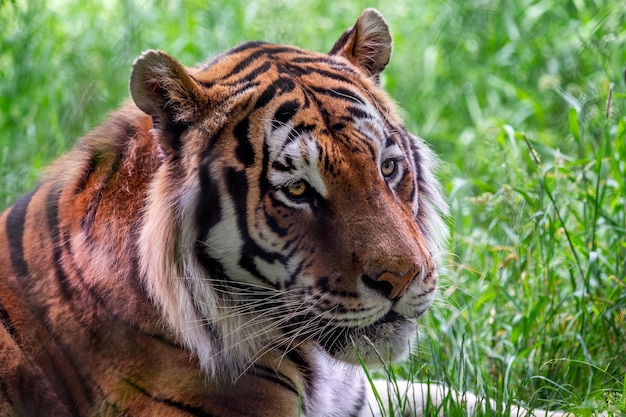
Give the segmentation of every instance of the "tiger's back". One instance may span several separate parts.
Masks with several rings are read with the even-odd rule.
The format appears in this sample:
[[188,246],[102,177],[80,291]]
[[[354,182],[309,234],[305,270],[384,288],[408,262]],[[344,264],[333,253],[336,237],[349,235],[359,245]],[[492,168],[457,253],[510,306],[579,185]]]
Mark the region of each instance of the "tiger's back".
[[[1,284],[2,352],[7,354],[0,363],[4,386],[2,391],[8,404],[26,407],[19,415],[37,415],[51,406],[49,415],[78,415],[98,402],[100,385],[107,379],[101,376],[110,372],[105,363],[113,363],[124,355],[123,348],[141,350],[141,338],[149,339],[144,350],[154,343],[153,336],[158,336],[157,318],[138,282],[132,279],[116,280],[124,276],[137,276],[137,264],[121,258],[119,253],[132,253],[133,216],[137,221],[142,195],[146,193],[147,182],[142,183],[136,172],[148,172],[155,170],[154,145],[147,132],[150,122],[136,110],[128,109],[115,114],[109,122],[89,135],[80,146],[60,161],[36,189],[22,198],[0,218],[3,229],[0,235],[0,246],[7,256],[0,257]],[[134,161],[128,158],[128,153],[143,152],[145,159]],[[136,133],[143,128],[143,138],[135,133],[135,140],[127,142],[134,128]],[[123,158],[127,167],[117,166]],[[131,353],[126,360],[141,356]],[[137,118],[146,123],[135,126]],[[115,339],[125,342],[118,346]],[[106,229],[98,226],[104,221]],[[115,265],[116,258],[123,265]],[[119,288],[110,288],[114,282]]]
[[134,63],[130,87],[132,99],[51,168],[39,186],[0,216],[0,415],[66,415],[337,416],[369,414],[368,387],[358,362],[377,363],[379,351],[388,351],[395,360],[404,356],[415,333],[414,321],[429,307],[436,287],[435,259],[446,231],[440,214],[447,212],[433,173],[435,159],[426,145],[403,128],[392,103],[377,82],[390,57],[391,37],[381,15],[370,9],[341,37],[328,55],[290,47],[257,42],[244,44],[194,68],[185,68],[162,51],[148,51]]

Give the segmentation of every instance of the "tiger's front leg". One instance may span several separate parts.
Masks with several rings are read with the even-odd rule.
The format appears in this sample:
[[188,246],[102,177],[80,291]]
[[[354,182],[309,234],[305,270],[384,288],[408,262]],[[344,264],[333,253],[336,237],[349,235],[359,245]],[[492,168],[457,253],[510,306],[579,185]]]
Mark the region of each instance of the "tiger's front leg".
[[[465,407],[466,415],[471,416],[476,415],[480,410],[484,411],[488,404],[491,409],[496,409],[495,404],[481,399],[470,393],[460,393],[438,384],[413,383],[402,380],[389,381],[385,380],[374,380],[372,384],[369,384],[368,401],[371,411],[361,415],[371,417],[405,416],[403,417],[446,416],[444,412],[451,409],[460,410]],[[526,410],[520,410],[516,408],[517,412],[510,414],[515,417],[528,416],[534,416]]]
[[[460,410],[465,407],[466,415],[471,416],[486,412],[487,407],[492,410],[502,409],[494,401],[482,399],[471,393],[454,391],[442,385],[434,384],[413,383],[401,380],[397,380],[392,382],[384,380],[374,380],[373,384],[369,384],[368,395],[369,410],[365,408],[359,416],[366,417],[400,416],[409,417],[436,416],[445,416],[444,411],[451,409]],[[515,406],[511,406],[509,416],[514,417],[573,417],[572,413],[556,411],[549,411],[537,409],[533,410]]]
[[368,393],[368,407],[361,414],[362,417],[404,416],[409,417],[421,417],[425,415],[430,416],[440,408],[440,404],[447,394],[447,392],[442,386],[414,383],[400,380],[392,382],[385,380],[377,379],[370,382],[366,382]]

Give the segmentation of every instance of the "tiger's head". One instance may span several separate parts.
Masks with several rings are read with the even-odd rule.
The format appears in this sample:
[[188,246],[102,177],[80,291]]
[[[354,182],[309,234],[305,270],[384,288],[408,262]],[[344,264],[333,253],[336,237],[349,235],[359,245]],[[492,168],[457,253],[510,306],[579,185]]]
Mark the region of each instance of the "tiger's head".
[[392,41],[387,25],[376,10],[365,10],[354,27],[343,34],[328,55],[259,42],[243,44],[198,67],[186,68],[162,51],[146,51],[133,65],[130,88],[135,105],[153,118],[153,134],[160,143],[164,161],[152,184],[144,212],[140,241],[143,279],[167,322],[185,345],[197,354],[206,371],[234,373],[276,349],[283,352],[307,345],[326,352],[332,357],[352,363],[377,361],[376,349],[397,359],[405,354],[415,333],[414,320],[425,312],[433,300],[437,278],[435,260],[444,239],[446,206],[433,173],[436,158],[425,143],[405,130],[391,101],[379,85],[379,75],[389,61]]

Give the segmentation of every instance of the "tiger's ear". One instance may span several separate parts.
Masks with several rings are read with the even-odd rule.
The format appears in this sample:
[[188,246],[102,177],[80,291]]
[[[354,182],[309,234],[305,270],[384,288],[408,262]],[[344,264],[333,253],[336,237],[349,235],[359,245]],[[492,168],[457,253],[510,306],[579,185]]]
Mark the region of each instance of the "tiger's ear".
[[392,38],[388,27],[383,17],[376,9],[368,8],[362,12],[355,25],[344,33],[331,49],[330,54],[342,56],[346,58],[353,64],[362,69],[370,76],[378,82],[380,74],[389,62],[392,49]]
[[171,149],[176,149],[178,140],[183,131],[190,125],[201,118],[201,112],[207,104],[207,99],[197,82],[192,78],[187,70],[176,60],[164,52],[155,50],[148,50],[136,59],[132,67],[130,79],[130,91],[132,99],[139,108],[153,118],[153,126],[159,131],[161,144]]

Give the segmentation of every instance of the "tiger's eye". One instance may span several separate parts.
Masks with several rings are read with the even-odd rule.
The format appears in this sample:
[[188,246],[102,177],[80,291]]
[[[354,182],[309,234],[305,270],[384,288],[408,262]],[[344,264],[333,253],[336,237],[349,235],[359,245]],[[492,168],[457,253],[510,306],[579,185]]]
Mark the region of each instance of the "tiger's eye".
[[397,164],[395,160],[391,159],[387,159],[382,163],[381,168],[381,172],[383,176],[388,177],[392,176],[395,172],[397,167]]
[[306,182],[300,180],[293,183],[287,186],[286,189],[290,197],[295,198],[299,198],[303,196],[307,191],[307,186]]

